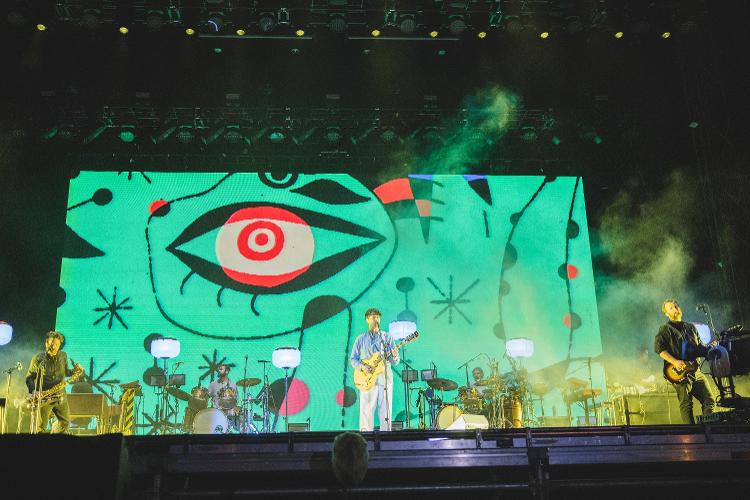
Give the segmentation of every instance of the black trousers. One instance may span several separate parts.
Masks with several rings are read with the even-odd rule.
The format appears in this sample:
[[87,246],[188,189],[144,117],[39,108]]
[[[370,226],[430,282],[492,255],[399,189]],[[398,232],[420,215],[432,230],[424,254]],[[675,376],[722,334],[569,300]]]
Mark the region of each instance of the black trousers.
[[36,431],[40,433],[46,432],[47,424],[52,413],[57,419],[57,424],[53,430],[57,433],[67,433],[70,424],[69,407],[67,397],[62,396],[42,405],[39,410],[39,418]]
[[715,404],[713,395],[707,384],[707,380],[704,376],[699,378],[690,379],[686,382],[678,384],[673,384],[676,390],[679,403],[680,411],[683,423],[690,424],[695,424],[693,413],[693,403],[692,398],[696,399],[701,403],[703,416],[713,413],[713,409]]

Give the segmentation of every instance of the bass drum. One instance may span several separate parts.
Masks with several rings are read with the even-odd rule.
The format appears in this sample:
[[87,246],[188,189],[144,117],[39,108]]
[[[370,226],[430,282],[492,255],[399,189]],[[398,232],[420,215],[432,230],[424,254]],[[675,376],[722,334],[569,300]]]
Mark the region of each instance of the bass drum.
[[437,415],[437,429],[446,429],[458,419],[458,417],[462,415],[463,411],[458,406],[454,405],[444,405],[439,411]]
[[205,408],[197,413],[193,420],[193,434],[226,434],[229,430],[229,424],[227,416],[220,410],[216,408]]

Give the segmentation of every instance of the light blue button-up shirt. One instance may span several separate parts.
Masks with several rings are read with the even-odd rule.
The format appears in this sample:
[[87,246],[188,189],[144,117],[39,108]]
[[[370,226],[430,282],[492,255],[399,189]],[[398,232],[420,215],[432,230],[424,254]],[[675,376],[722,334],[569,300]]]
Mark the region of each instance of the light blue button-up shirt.
[[[350,363],[353,368],[358,369],[362,366],[362,360],[370,358],[375,352],[380,352],[385,351],[388,361],[386,368],[389,381],[393,381],[390,366],[400,363],[400,358],[398,350],[394,357],[389,354],[395,347],[395,342],[391,334],[382,330],[379,332],[365,332],[357,337],[354,344],[350,358]],[[376,385],[385,385],[385,376],[386,372],[380,375],[376,381]],[[385,340],[385,349],[383,349],[382,343],[383,337]]]

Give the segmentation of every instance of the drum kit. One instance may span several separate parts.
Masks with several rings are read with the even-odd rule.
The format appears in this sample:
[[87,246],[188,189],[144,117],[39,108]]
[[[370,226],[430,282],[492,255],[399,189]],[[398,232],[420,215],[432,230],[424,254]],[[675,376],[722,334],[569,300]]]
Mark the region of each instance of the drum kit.
[[[424,404],[429,405],[431,428],[440,429],[447,429],[460,417],[465,414],[482,415],[486,417],[490,428],[523,427],[523,398],[513,373],[501,375],[493,373],[490,377],[476,381],[470,385],[459,387],[456,382],[445,378],[436,378],[426,381],[430,389],[420,391],[420,397],[418,401],[420,428],[426,428]],[[458,395],[446,398],[445,394],[456,390]]]
[[[257,378],[245,378],[236,382],[238,388],[243,388],[245,394],[241,397],[233,387],[229,386],[220,389],[213,405],[207,388],[200,386],[194,387],[189,394],[178,389],[169,392],[174,396],[189,403],[186,408],[182,427],[184,432],[196,434],[225,434],[229,433],[254,434],[267,431],[264,425],[259,432],[253,421],[268,422],[268,388],[266,383],[257,397],[247,397],[246,392],[247,388],[260,384],[261,380]],[[260,405],[263,415],[259,415],[253,411],[254,405]]]

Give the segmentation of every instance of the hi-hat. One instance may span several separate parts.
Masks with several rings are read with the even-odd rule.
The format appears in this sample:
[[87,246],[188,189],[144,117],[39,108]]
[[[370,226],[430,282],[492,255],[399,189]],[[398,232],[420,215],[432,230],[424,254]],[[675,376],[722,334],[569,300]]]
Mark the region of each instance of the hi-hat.
[[191,399],[191,395],[188,393],[178,388],[174,387],[168,387],[164,390],[169,394],[181,400],[188,401]]
[[235,383],[239,387],[249,387],[254,386],[260,383],[262,381],[258,378],[247,378],[239,380]]
[[457,383],[451,380],[443,378],[434,378],[427,381],[427,385],[434,389],[444,391],[451,391],[457,389],[458,387]]

